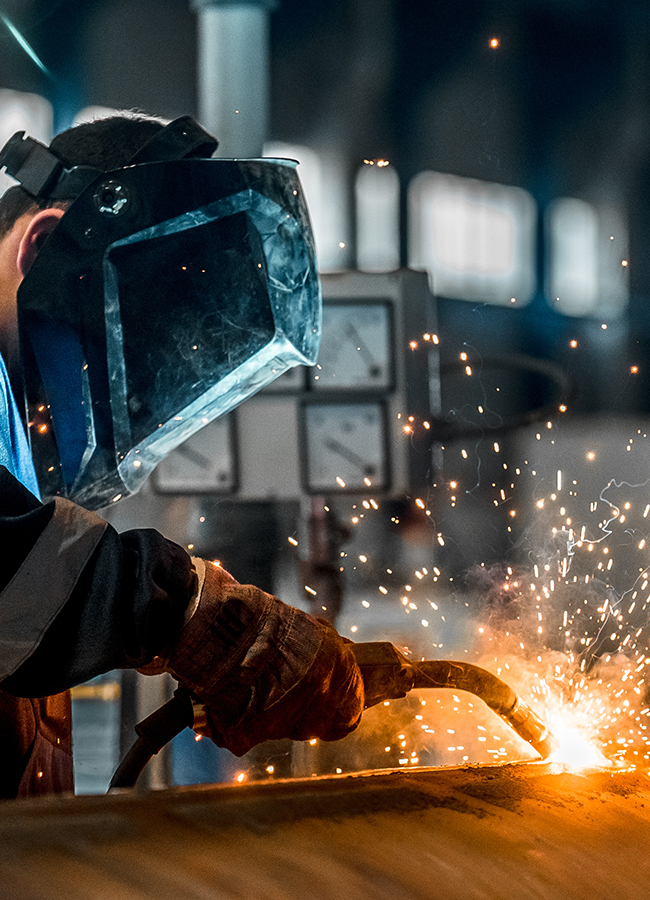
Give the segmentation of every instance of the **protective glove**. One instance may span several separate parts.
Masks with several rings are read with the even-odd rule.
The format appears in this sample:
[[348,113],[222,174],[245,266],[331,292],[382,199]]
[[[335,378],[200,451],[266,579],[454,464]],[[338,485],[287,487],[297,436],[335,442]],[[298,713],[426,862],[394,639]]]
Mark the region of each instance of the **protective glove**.
[[205,706],[206,717],[199,731],[237,755],[242,755],[262,741],[282,738],[336,740],[354,730],[360,721],[364,700],[361,675],[348,641],[342,638],[329,623],[315,618],[250,585],[241,585],[222,568],[201,560],[194,560],[201,584],[198,605],[163,666]]

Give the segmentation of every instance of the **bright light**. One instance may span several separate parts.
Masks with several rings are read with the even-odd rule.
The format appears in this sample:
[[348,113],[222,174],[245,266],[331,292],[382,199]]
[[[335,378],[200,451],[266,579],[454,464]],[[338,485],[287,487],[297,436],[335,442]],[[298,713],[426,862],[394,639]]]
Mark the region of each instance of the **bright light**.
[[608,767],[612,764],[606,759],[598,748],[591,743],[575,725],[560,725],[553,723],[552,729],[553,733],[560,743],[560,747],[552,757],[553,761],[560,762],[574,769],[589,767]]

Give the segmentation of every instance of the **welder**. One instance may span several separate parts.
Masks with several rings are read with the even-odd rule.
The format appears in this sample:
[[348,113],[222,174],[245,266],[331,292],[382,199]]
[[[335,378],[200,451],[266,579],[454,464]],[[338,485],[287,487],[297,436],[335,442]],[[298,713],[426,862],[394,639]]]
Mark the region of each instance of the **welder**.
[[[0,485],[0,798],[73,790],[69,688],[110,670],[125,668],[171,673],[206,708],[204,731],[218,744],[240,755],[267,739],[339,739],[357,726],[363,707],[363,684],[349,644],[330,626],[252,586],[239,584],[221,566],[191,556],[153,529],[133,530],[120,535],[95,511],[118,497],[127,461],[132,473],[150,468],[163,451],[154,449],[182,418],[168,398],[198,378],[184,375],[182,365],[194,366],[198,340],[188,324],[188,351],[169,363],[170,322],[184,321],[206,299],[221,310],[204,315],[202,328],[248,315],[269,284],[276,286],[301,259],[300,216],[284,209],[296,192],[262,175],[242,187],[239,173],[211,158],[217,142],[187,116],[168,124],[130,113],[80,125],[58,134],[47,147],[18,133],[0,153],[0,164],[19,182],[0,198],[0,351]],[[234,347],[223,330],[212,343],[229,362],[238,354],[236,384],[251,380],[241,397],[264,385],[247,345]],[[198,395],[187,402],[187,421],[202,413]],[[308,281],[298,269],[290,278],[298,291]],[[273,322],[245,328],[251,340]],[[208,389],[223,399],[229,391],[213,385]],[[128,366],[128,355],[141,357],[141,365]],[[197,198],[212,191],[203,206]],[[316,329],[306,320],[304,334]]]

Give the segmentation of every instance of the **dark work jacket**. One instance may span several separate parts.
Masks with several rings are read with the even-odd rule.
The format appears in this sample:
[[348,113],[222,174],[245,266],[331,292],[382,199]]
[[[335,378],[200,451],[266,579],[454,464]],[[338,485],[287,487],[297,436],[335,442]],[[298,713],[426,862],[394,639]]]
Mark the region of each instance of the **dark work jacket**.
[[153,530],[143,529],[118,534],[105,520],[64,499],[42,504],[4,468],[0,465],[0,799],[72,789],[71,726],[68,688],[113,669],[143,666],[169,649],[177,638],[196,579],[188,553]]

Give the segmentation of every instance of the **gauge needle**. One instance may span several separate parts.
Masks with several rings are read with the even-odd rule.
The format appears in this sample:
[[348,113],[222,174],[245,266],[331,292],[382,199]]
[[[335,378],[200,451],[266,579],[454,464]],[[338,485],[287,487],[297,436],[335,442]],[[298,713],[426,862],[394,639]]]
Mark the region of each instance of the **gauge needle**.
[[354,340],[357,350],[361,353],[369,367],[370,368],[375,365],[375,358],[366,343],[362,339],[357,328],[353,324],[349,324],[347,328],[347,334]]
[[335,453],[363,470],[367,468],[367,463],[362,457],[335,439],[330,438],[324,441],[324,446]]
[[205,469],[209,467],[210,463],[210,459],[186,444],[183,444],[177,448],[177,452],[199,467]]

